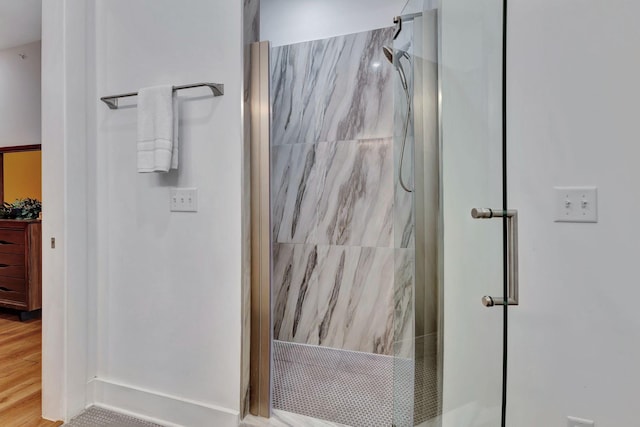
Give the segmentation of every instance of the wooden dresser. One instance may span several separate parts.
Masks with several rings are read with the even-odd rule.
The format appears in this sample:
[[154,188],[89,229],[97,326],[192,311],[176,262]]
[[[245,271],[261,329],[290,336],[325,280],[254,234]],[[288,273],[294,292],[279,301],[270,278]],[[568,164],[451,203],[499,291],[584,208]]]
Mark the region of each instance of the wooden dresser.
[[41,220],[0,220],[0,307],[15,309],[22,311],[33,311],[41,308],[42,300],[41,286],[42,280],[41,270],[42,254]]

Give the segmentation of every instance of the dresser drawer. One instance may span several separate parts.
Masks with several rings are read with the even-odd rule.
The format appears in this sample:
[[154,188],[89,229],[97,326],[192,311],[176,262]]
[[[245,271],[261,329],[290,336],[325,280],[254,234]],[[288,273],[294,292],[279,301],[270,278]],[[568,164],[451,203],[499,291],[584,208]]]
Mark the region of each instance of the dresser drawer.
[[25,233],[23,230],[5,229],[0,228],[0,253],[19,253],[24,254],[25,250]]
[[[18,308],[27,306],[27,298],[25,293],[16,292],[12,291],[4,291],[0,290],[0,304],[7,307],[12,308]],[[3,301],[5,302],[3,305]]]
[[[12,278],[23,279],[25,278],[26,270],[24,263],[24,257],[19,257],[23,260],[19,263],[9,264],[5,263],[5,261],[0,261],[0,276],[6,276]],[[5,254],[0,254],[1,255]]]
[[8,267],[13,267],[15,266],[22,267],[22,271],[24,272],[25,260],[25,253],[0,253],[0,276],[9,276],[14,277],[14,274],[5,274],[3,271]]
[[9,293],[17,293],[26,294],[26,283],[24,278],[17,278],[4,276],[0,276],[0,292]]

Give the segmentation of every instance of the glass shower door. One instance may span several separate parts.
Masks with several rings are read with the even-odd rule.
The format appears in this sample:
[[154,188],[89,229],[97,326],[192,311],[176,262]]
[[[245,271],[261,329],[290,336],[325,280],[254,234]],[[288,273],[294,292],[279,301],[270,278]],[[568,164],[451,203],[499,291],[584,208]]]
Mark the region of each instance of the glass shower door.
[[[396,68],[395,101],[396,111],[394,141],[396,156],[395,243],[396,253],[395,302],[394,425],[400,426],[495,427],[503,424],[503,349],[506,313],[502,305],[487,309],[483,296],[490,295],[497,301],[505,296],[507,273],[507,219],[478,220],[471,216],[472,208],[493,208],[498,216],[505,208],[505,191],[502,100],[503,0],[442,0],[438,9],[429,1],[410,1],[402,13],[400,31],[394,42],[394,60]],[[409,102],[402,82],[407,81]]]

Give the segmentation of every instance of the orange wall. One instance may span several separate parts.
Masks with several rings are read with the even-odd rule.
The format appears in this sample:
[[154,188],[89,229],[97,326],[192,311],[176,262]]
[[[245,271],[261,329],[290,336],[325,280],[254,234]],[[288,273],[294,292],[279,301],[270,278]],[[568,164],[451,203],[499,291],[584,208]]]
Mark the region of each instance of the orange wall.
[[4,154],[4,197],[5,201],[10,203],[19,198],[32,198],[42,200],[41,179],[41,151],[25,151],[27,152],[8,153]]

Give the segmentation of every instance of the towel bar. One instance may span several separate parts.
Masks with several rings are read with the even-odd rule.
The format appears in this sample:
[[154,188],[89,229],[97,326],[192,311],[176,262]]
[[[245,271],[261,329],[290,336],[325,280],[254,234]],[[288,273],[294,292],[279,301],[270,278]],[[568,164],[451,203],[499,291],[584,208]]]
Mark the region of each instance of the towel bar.
[[[215,83],[196,83],[194,84],[182,85],[173,87],[173,91],[181,90],[199,87],[206,87],[210,88],[214,96],[220,96],[224,95],[224,85]],[[118,109],[118,99],[128,97],[138,96],[138,92],[131,92],[122,94],[101,97],[100,100],[106,103],[110,109]]]

